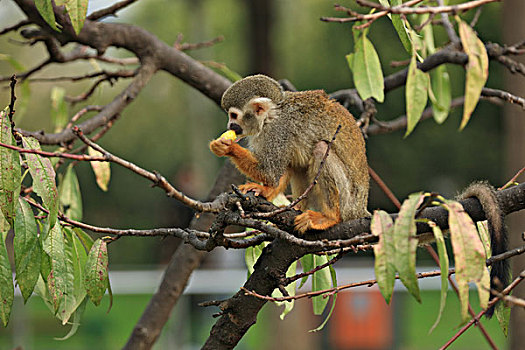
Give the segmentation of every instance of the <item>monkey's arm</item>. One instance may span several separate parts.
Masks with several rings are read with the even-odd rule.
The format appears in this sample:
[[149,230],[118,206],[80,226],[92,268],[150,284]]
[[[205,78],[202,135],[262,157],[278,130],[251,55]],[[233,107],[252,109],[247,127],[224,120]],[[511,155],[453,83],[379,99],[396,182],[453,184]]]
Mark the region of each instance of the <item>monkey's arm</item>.
[[255,183],[250,183],[240,186],[241,191],[245,192],[252,191],[256,192],[256,194],[264,196],[266,199],[271,200],[286,189],[289,179],[287,172],[281,177],[278,183],[272,186],[273,181],[262,173],[259,169],[259,162],[251,151],[242,147],[231,140],[221,139],[216,139],[218,140],[211,141],[209,146],[211,151],[218,156],[228,156],[238,169],[247,176],[256,181],[263,183],[263,185]]

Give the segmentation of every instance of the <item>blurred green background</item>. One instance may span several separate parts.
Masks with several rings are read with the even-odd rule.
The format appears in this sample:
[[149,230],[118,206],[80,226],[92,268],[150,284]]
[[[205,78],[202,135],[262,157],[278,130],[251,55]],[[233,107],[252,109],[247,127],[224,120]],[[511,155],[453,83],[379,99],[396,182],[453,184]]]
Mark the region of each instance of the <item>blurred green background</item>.
[[[106,20],[139,25],[172,45],[180,32],[189,43],[203,42],[223,34],[225,40],[211,47],[189,52],[196,59],[222,63],[242,75],[265,72],[277,79],[287,78],[299,89],[323,89],[330,93],[339,89],[353,87],[352,77],[344,56],[354,50],[350,24],[322,23],[319,17],[336,15],[331,1],[304,0],[300,2],[289,0],[273,0],[266,27],[269,33],[269,44],[262,53],[255,40],[253,1],[227,0],[220,1],[202,0],[143,0],[120,13],[118,17]],[[225,130],[226,116],[214,103],[172,76],[160,71],[123,114],[112,129],[100,142],[106,149],[147,169],[159,171],[187,195],[203,199],[214,182],[216,172],[223,161],[209,153],[207,143]],[[419,190],[435,191],[451,198],[471,181],[485,179],[498,186],[505,182],[502,171],[504,158],[501,109],[497,106],[481,100],[466,130],[458,132],[461,109],[453,111],[445,123],[439,126],[432,120],[421,123],[409,137],[403,138],[404,130],[385,135],[370,137],[367,142],[369,163],[400,199]],[[117,228],[142,228],[186,226],[193,213],[141,178],[124,169],[113,165],[109,189],[106,193],[97,188],[89,163],[76,166],[83,196],[84,222]],[[112,311],[107,316],[103,307],[97,309],[89,305],[78,334],[65,342],[51,340],[66,333],[35,297],[24,308],[18,298],[13,313],[22,313],[32,338],[27,344],[29,349],[84,349],[96,342],[101,348],[114,349],[122,345],[147,302],[149,295],[116,295]],[[410,349],[434,348],[443,343],[453,334],[458,324],[456,299],[450,295],[445,318],[432,336],[426,336],[437,310],[438,293],[428,291],[421,306],[401,295],[404,311],[398,314],[402,321],[395,342],[397,348]],[[179,242],[175,239],[139,238],[124,238],[110,245],[110,270],[150,270],[166,263]],[[51,107],[50,92],[53,86],[65,87],[68,96],[75,96],[89,89],[89,82],[72,83],[68,82],[50,83],[35,82],[31,87],[30,103],[24,113],[16,115],[17,126],[26,129],[52,131],[49,115]],[[372,25],[369,35],[381,58],[385,76],[401,68],[391,68],[390,61],[402,61],[408,58],[388,19],[383,18]],[[171,322],[168,335],[190,329],[186,336],[188,348],[201,343],[213,321],[210,310],[196,309],[195,296],[187,296],[175,312],[188,316],[183,328]],[[28,69],[47,58],[41,43],[32,47],[17,44],[23,39],[15,32],[0,38],[0,54],[9,55]],[[117,66],[91,62],[80,62],[64,65],[51,65],[33,77],[71,76],[84,74],[103,68],[115,70]],[[484,7],[476,29],[484,41],[500,42],[500,9],[497,4]],[[385,103],[377,105],[379,120],[387,121],[404,114],[404,89],[400,88],[386,95]],[[87,104],[105,104],[125,87],[128,81],[120,80],[112,86],[104,82],[86,103],[80,103],[68,109],[70,116]],[[255,348],[257,334],[264,338],[264,332],[277,316],[266,310],[245,341],[244,348]],[[242,253],[219,250],[203,265],[242,266]],[[0,27],[12,25],[24,16],[11,1],[0,1]],[[386,197],[372,183],[369,209],[396,210]],[[461,95],[464,87],[463,67],[448,65],[454,97]],[[13,321],[8,329],[0,329],[0,349],[16,346]],[[491,62],[488,87],[501,88],[502,68]],[[471,330],[455,348],[472,348],[473,341],[484,341],[476,330]],[[0,76],[9,76],[15,72],[9,62],[0,60]],[[0,105],[7,105],[9,98],[8,88],[0,89]],[[89,11],[109,5],[109,1],[92,0]],[[130,57],[126,50],[109,50],[108,55]],[[444,33],[437,29],[437,44],[446,41]],[[158,348],[168,348],[169,341],[164,334]],[[475,13],[468,13],[461,17],[470,20]],[[501,332],[494,330],[490,332],[498,338]],[[330,343],[323,334],[324,345]],[[349,0],[341,3],[350,7]]]

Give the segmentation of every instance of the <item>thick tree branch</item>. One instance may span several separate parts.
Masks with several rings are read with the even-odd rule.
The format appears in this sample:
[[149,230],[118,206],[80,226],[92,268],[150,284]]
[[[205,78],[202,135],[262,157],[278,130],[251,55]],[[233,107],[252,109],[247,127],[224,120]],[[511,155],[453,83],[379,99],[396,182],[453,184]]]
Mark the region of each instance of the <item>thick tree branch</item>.
[[[220,307],[223,314],[213,327],[203,349],[232,349],[247,331],[256,321],[256,315],[265,302],[253,296],[245,295],[244,291],[239,291],[230,299],[221,303]],[[260,295],[270,295],[283,279],[289,265],[298,258],[312,251],[305,247],[295,246],[285,241],[277,239],[265,248],[255,267],[255,270],[243,287]],[[364,218],[340,224],[323,232],[307,235],[305,239],[350,239],[369,231],[370,219]],[[520,210],[525,209],[525,183],[518,186],[498,192],[497,197],[502,209],[505,214]],[[421,217],[430,219],[442,228],[448,228],[448,213],[446,209],[439,207],[432,207],[421,211]],[[486,220],[480,202],[474,197],[461,201],[466,211],[474,221]],[[285,224],[292,228],[293,218],[279,218],[281,225]],[[429,232],[429,227],[425,224],[418,224],[418,233]]]

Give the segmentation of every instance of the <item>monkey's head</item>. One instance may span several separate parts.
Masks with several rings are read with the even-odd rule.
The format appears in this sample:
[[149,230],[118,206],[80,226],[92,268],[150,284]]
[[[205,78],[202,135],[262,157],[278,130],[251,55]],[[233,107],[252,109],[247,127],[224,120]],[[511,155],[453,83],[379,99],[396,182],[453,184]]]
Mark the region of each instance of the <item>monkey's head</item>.
[[228,113],[228,129],[233,130],[240,137],[257,135],[262,129],[265,123],[269,122],[275,115],[274,111],[278,105],[284,98],[284,93],[278,82],[264,75],[253,75],[240,80],[231,85],[224,93],[222,97],[221,104],[222,108]]

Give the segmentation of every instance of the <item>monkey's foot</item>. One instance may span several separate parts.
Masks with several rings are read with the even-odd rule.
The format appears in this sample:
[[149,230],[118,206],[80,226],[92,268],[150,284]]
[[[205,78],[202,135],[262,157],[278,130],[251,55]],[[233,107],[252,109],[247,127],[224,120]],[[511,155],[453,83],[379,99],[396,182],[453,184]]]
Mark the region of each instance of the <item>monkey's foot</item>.
[[308,210],[301,214],[296,217],[294,222],[296,231],[303,233],[310,229],[319,230],[324,230],[338,223],[340,220],[330,218],[319,212]]
[[243,185],[240,185],[239,188],[243,193],[252,192],[254,192],[255,196],[261,196],[267,199],[267,200],[271,200],[275,197],[274,192],[274,188],[262,185],[257,183],[252,183],[250,182]]

